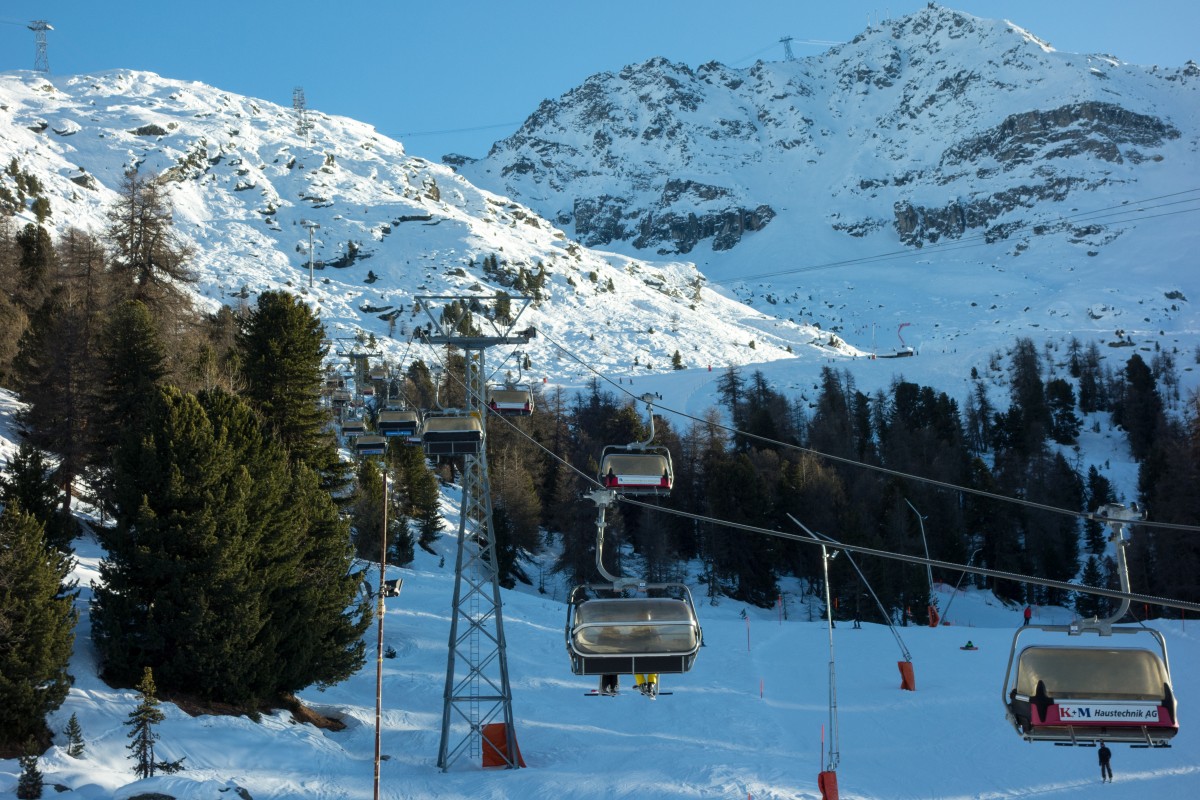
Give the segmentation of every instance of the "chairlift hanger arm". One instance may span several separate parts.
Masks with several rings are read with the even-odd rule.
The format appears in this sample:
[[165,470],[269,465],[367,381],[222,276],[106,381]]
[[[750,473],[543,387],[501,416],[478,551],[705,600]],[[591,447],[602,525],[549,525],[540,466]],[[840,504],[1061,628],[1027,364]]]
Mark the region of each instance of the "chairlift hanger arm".
[[649,437],[644,441],[636,441],[625,445],[626,449],[637,450],[641,450],[649,447],[654,440],[655,436],[655,426],[653,409],[654,401],[657,399],[661,400],[661,395],[654,393],[644,393],[639,399],[646,404],[646,411],[649,418]]

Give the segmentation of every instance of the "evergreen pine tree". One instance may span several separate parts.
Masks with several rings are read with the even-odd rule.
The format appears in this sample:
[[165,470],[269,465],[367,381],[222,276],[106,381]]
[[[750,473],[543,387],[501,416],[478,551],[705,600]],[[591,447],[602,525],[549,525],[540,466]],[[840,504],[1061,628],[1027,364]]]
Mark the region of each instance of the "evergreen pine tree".
[[303,461],[322,476],[324,487],[331,491],[345,486],[348,481],[346,470],[338,458],[335,440],[327,428],[328,418],[319,401],[322,382],[322,362],[326,349],[323,343],[324,329],[318,316],[302,301],[284,292],[269,291],[260,295],[257,305],[245,316],[236,338],[246,386],[243,395],[294,458]]
[[73,644],[76,613],[73,607],[75,598],[74,585],[65,583],[73,565],[69,557],[45,544],[41,523],[22,511],[16,503],[8,503],[0,514],[0,744],[16,746],[45,732],[45,715],[61,706],[73,681],[67,670]]
[[141,301],[129,300],[117,307],[105,327],[99,350],[99,370],[96,393],[96,432],[95,451],[101,466],[107,466],[112,451],[125,433],[132,432],[136,435],[142,428],[148,405],[156,393],[154,388],[162,383],[167,373],[164,349],[149,309]]
[[41,452],[26,440],[7,464],[7,475],[0,473],[0,500],[6,505],[15,503],[43,525],[47,544],[63,552],[70,552],[71,544],[77,532],[77,523],[72,515],[63,513],[60,503],[60,492],[51,478],[51,472]]
[[1154,375],[1139,355],[1135,354],[1126,362],[1124,390],[1113,411],[1113,422],[1126,430],[1133,457],[1139,461],[1145,459],[1151,449],[1157,428],[1163,415],[1163,405]]
[[68,739],[67,753],[69,757],[77,758],[81,757],[85,751],[85,744],[81,727],[78,721],[76,714],[72,713],[64,732]]
[[395,491],[400,500],[402,513],[417,523],[418,545],[427,552],[434,553],[433,546],[443,525],[440,513],[440,490],[436,475],[430,470],[420,447],[389,447],[389,458],[395,474]]
[[56,269],[56,254],[50,235],[42,226],[29,223],[17,234],[16,241],[19,248],[19,262],[20,282],[16,288],[19,298],[30,307],[36,306],[48,291]]
[[81,474],[88,460],[89,448],[89,393],[93,380],[92,344],[88,334],[89,312],[79,304],[70,302],[71,293],[60,287],[51,292],[30,318],[29,325],[21,338],[13,364],[16,388],[27,406],[18,416],[28,432],[28,442],[58,458],[55,481],[59,488],[64,513],[68,513],[76,476]]
[[257,416],[239,399],[220,391],[198,397],[160,388],[141,439],[128,438],[118,450],[114,472],[116,527],[105,535],[109,556],[100,564],[104,585],[97,588],[92,610],[93,635],[108,680],[128,685],[142,666],[152,666],[165,688],[249,708],[310,684],[340,681],[362,662],[362,642],[357,638],[368,622],[365,600],[358,601],[361,578],[350,573],[352,551],[347,526],[307,465],[288,462],[285,451],[265,433]]
[[139,693],[138,704],[128,717],[125,724],[129,729],[127,736],[131,741],[127,748],[130,752],[129,758],[135,761],[134,772],[141,779],[153,777],[156,767],[154,745],[160,738],[154,728],[166,718],[160,708],[152,669],[146,666],[136,688]]
[[31,739],[27,742],[25,753],[17,759],[21,770],[16,791],[16,797],[20,800],[36,800],[43,796],[43,777],[38,765],[35,740]]

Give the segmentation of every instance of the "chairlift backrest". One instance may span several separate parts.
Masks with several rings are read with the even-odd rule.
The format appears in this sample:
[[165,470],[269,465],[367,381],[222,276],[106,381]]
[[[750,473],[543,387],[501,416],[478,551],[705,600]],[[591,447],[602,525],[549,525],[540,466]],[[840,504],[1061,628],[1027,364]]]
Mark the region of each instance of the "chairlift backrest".
[[523,416],[532,414],[534,407],[532,392],[528,389],[516,388],[489,388],[488,393],[488,405],[493,411],[506,416]]
[[357,437],[354,443],[355,452],[359,455],[381,455],[385,453],[387,448],[387,440],[384,436],[372,434],[365,434]]
[[478,415],[438,415],[426,417],[422,428],[422,444],[427,455],[471,455],[481,453],[483,438],[483,427]]
[[1020,652],[1017,670],[1016,690],[1019,695],[1032,696],[1037,693],[1039,681],[1043,684],[1048,695],[1056,699],[1088,698],[1095,699],[1160,700],[1163,696],[1164,686],[1170,685],[1165,666],[1155,653],[1145,649],[1050,646],[1033,645]]
[[628,494],[648,493],[660,494],[669,492],[673,486],[673,470],[669,453],[664,449],[648,449],[644,451],[612,450],[607,447],[601,459],[599,478],[603,486]]
[[383,410],[378,413],[376,426],[378,431],[386,436],[413,436],[418,434],[421,426],[420,416],[417,412],[409,410]]
[[575,674],[594,674],[640,672],[682,673],[690,669],[702,642],[702,635],[689,592],[684,590],[685,598],[645,597],[592,599],[569,603],[567,645]]

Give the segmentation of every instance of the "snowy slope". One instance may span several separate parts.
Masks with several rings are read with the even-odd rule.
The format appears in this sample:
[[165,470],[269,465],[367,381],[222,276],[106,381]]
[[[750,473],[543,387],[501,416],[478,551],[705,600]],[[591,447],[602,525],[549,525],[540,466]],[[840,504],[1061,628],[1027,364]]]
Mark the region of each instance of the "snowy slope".
[[[164,79],[151,73],[122,70],[95,75],[63,77],[24,72],[0,73],[0,163],[40,177],[53,212],[47,223],[57,232],[75,226],[101,233],[126,169],[166,175],[175,210],[175,233],[194,248],[198,298],[209,308],[252,300],[262,290],[284,288],[303,296],[325,321],[331,336],[376,335],[396,359],[414,325],[429,321],[412,310],[417,295],[491,294],[510,285],[522,267],[533,275],[544,264],[547,275],[543,301],[521,319],[578,350],[588,362],[626,374],[634,371],[631,354],[638,354],[640,370],[667,368],[676,349],[689,364],[764,362],[808,349],[817,332],[805,326],[783,325],[749,350],[749,341],[768,317],[711,291],[692,263],[635,258],[584,249],[548,222],[510,200],[477,190],[447,167],[406,156],[400,144],[355,121],[308,111],[311,133],[301,136],[294,110],[191,82]],[[551,370],[554,347],[539,339],[528,350],[540,370]],[[309,289],[308,222],[317,222],[314,247],[316,284]],[[487,255],[501,260],[501,278],[485,276],[480,266]],[[33,220],[28,196],[17,224]],[[14,176],[0,172],[0,183],[15,193]]]
[[[595,680],[571,675],[562,639],[565,587],[549,584],[545,596],[528,590],[503,592],[515,724],[527,770],[483,770],[466,754],[445,774],[437,766],[453,571],[419,551],[414,567],[391,572],[405,581],[401,597],[388,600],[384,640],[398,655],[384,661],[383,798],[662,798],[666,800],[818,798],[822,727],[828,733],[828,632],[794,591],[784,594],[785,612],[746,608],[731,601],[699,605],[706,643],[691,674],[663,677],[669,695],[650,702],[629,689],[616,699],[584,697]],[[940,600],[952,626],[898,629],[914,663],[917,692],[899,691],[900,648],[886,626],[841,624],[834,630],[840,733],[839,785],[845,798],[1087,798],[1099,791],[1094,749],[1025,744],[1006,723],[999,697],[1018,608],[1006,608],[986,595],[942,586]],[[80,760],[65,756],[63,736],[40,763],[47,782],[70,790],[46,795],[68,798],[125,798],[154,789],[182,798],[228,798],[231,785],[243,787],[255,798],[367,798],[373,792],[375,631],[368,633],[368,666],[341,686],[302,693],[306,703],[348,724],[335,734],[294,723],[287,712],[265,716],[259,724],[245,718],[189,717],[168,703],[158,752],[165,758],[187,757],[185,773],[133,784],[122,721],[135,705],[132,691],[111,689],[98,681],[84,613],[71,668],[77,684],[50,724],[60,732],[73,712],[81,723],[88,749]],[[1183,728],[1172,749],[1152,751],[1114,747],[1115,784],[1101,791],[1111,798],[1192,798],[1200,781],[1200,760],[1188,712],[1200,689],[1200,639],[1195,624],[1161,623],[1170,651]],[[79,543],[83,612],[99,556],[94,544]],[[15,786],[16,761],[0,761],[0,793]],[[1062,611],[1039,608],[1035,622],[1062,622]],[[968,638],[981,648],[974,653],[958,649]],[[450,536],[441,548],[452,555]]]

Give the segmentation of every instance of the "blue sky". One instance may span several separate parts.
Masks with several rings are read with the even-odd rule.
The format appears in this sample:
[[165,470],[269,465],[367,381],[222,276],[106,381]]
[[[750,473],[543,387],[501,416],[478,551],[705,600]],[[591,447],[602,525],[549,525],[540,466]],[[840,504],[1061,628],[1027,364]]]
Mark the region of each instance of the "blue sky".
[[[784,57],[780,37],[790,34],[797,57],[819,54],[825,48],[802,40],[845,41],[859,34],[871,20],[913,13],[925,0],[746,0],[604,0],[600,2],[497,2],[493,0],[358,2],[215,0],[199,3],[128,0],[9,0],[0,7],[0,71],[33,68],[35,35],[24,27],[32,19],[50,21],[48,61],[53,75],[68,75],[122,68],[148,70],[170,78],[192,80],[290,106],[294,87],[303,86],[309,109],[357,118],[404,142],[409,153],[436,160],[449,151],[482,157],[492,142],[513,132],[543,99],[557,97],[589,76],[661,55],[694,67],[713,60],[735,67]],[[1174,66],[1199,57],[1200,3],[1190,0],[950,0],[941,4],[982,17],[1009,19],[1063,51],[1110,53],[1128,62]]]

